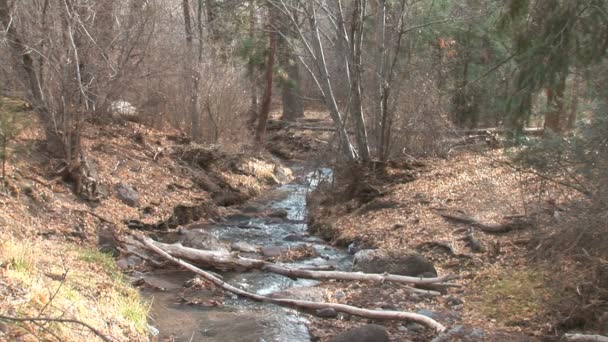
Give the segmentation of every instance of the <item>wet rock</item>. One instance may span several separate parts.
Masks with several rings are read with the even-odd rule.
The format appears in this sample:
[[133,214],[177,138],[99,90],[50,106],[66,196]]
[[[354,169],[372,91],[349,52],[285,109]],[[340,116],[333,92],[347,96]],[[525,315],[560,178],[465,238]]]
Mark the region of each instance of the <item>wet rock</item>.
[[259,252],[259,247],[253,245],[246,242],[241,241],[239,242],[233,243],[231,246],[232,250],[238,251],[246,253],[255,253]]
[[416,312],[416,313],[433,319],[436,319],[441,316],[437,313],[426,309],[421,309]]
[[263,256],[268,257],[276,257],[280,256],[283,252],[287,251],[289,249],[287,247],[277,246],[263,246],[261,250]]
[[123,183],[119,183],[116,188],[117,197],[124,203],[129,206],[134,207],[139,207],[139,194],[132,187],[128,185]]
[[335,309],[331,308],[324,308],[326,309],[322,309],[316,310],[316,316],[324,318],[334,318],[338,316],[338,312]]
[[231,222],[246,223],[250,221],[253,217],[250,215],[239,213],[234,213],[236,214],[232,214],[225,216],[225,220]]
[[229,246],[218,239],[209,233],[205,231],[200,229],[194,230],[185,230],[181,242],[185,247],[196,248],[196,249],[225,252],[228,253],[230,250]]
[[285,241],[292,242],[297,241],[301,241],[302,239],[302,237],[300,235],[296,234],[291,234],[282,239]]
[[248,205],[243,207],[242,206],[241,211],[244,213],[252,214],[253,213],[259,213],[263,211],[263,209],[259,206],[252,205]]
[[285,184],[289,182],[293,179],[293,175],[290,169],[279,165],[276,165],[274,169],[274,177],[280,185],[281,184]]
[[222,192],[213,195],[213,199],[216,205],[221,206],[230,206],[242,204],[248,199],[248,196],[240,192],[232,191],[228,191]]
[[284,223],[284,219],[277,217],[272,217],[266,220],[267,225],[268,224],[279,224]]
[[303,300],[315,302],[322,302],[324,297],[324,293],[323,289],[316,287],[292,287],[279,292],[275,292],[269,295],[270,297],[275,298],[281,298],[290,299]]
[[131,269],[135,267],[143,264],[143,260],[139,257],[134,255],[131,255],[125,258],[122,258],[117,261],[117,265],[121,270],[125,271]]
[[373,324],[369,324],[348,330],[330,339],[329,342],[389,342],[389,336],[385,328],[381,326]]
[[114,230],[108,225],[103,224],[100,228],[97,233],[98,241],[98,247],[101,252],[105,253],[109,253],[115,256],[120,254],[117,247],[119,244],[114,234]]
[[268,216],[272,218],[276,218],[287,219],[288,213],[288,211],[284,209],[277,209],[270,211],[268,214]]
[[353,271],[358,271],[366,273],[388,273],[409,276],[417,276],[421,275],[436,276],[437,273],[432,263],[428,259],[417,253],[394,250],[384,250],[380,249],[374,250],[367,249],[359,251],[355,254],[353,262]]

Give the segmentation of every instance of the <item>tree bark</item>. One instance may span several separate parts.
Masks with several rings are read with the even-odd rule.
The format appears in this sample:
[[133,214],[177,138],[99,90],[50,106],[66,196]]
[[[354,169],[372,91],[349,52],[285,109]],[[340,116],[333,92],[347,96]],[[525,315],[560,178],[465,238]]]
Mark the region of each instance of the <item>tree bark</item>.
[[268,22],[268,34],[269,44],[265,75],[265,89],[260,110],[258,117],[258,122],[255,139],[260,144],[262,144],[265,138],[267,121],[269,115],[272,97],[272,93],[274,69],[275,59],[277,47],[277,33],[275,27],[275,11],[274,6],[269,5]]
[[284,73],[281,84],[283,113],[282,114],[282,120],[294,122],[296,119],[304,117],[304,110],[300,90],[300,78],[298,61],[288,40],[294,37],[291,32],[289,21],[284,17],[277,20],[279,24],[279,29],[282,34],[278,38],[279,45],[278,50],[279,58],[279,64]]
[[545,115],[545,123],[544,125],[545,129],[549,129],[555,133],[560,133],[562,130],[561,120],[564,115],[564,97],[566,78],[566,72],[561,72],[558,76],[557,84],[553,87],[548,87],[546,91],[547,99],[547,111]]
[[190,112],[191,134],[193,141],[200,141],[202,136],[202,131],[200,113],[200,98],[199,94],[200,90],[199,81],[200,77],[197,59],[195,56],[193,44],[193,29],[190,5],[188,0],[182,0],[182,6],[184,18],[185,34],[187,55],[186,60],[187,65],[186,70],[186,77],[190,78],[191,89],[190,104]]

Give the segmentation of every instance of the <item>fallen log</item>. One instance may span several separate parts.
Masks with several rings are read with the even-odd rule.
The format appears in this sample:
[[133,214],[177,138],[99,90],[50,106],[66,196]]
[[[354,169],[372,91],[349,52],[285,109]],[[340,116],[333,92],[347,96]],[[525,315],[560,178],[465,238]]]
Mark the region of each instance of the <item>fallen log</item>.
[[481,222],[475,219],[468,215],[462,214],[454,214],[448,213],[440,209],[435,209],[436,212],[445,219],[453,221],[459,223],[467,224],[478,228],[482,231],[486,233],[493,234],[497,234],[506,233],[515,230],[524,229],[530,227],[531,223],[525,219],[519,218],[515,218],[508,221],[500,224],[488,223]]
[[567,341],[584,342],[608,342],[608,337],[600,335],[596,335],[576,334],[565,334],[563,338]]
[[[413,285],[427,285],[432,284],[441,287],[458,287],[457,284],[445,283],[459,277],[451,274],[440,277],[427,278],[406,276],[389,274],[374,274],[358,272],[326,271],[312,271],[304,269],[291,268],[274,264],[263,260],[242,257],[237,254],[213,251],[202,250],[185,247],[180,244],[167,244],[155,241],[145,237],[146,246],[153,245],[162,250],[175,257],[192,261],[196,263],[221,269],[257,269],[282,275],[292,278],[302,278],[322,280],[342,280],[365,281],[390,282]],[[433,295],[439,295],[439,292],[410,288],[409,291],[423,293]]]
[[431,328],[440,333],[446,330],[445,326],[429,317],[415,313],[400,311],[370,310],[343,304],[331,303],[315,302],[300,300],[273,298],[257,294],[251,293],[233,286],[203,270],[191,264],[171,255],[156,245],[154,241],[148,238],[142,238],[141,240],[144,245],[161,256],[201,276],[221,288],[237,295],[257,301],[270,303],[278,305],[300,309],[316,310],[325,309],[332,309],[339,312],[367,318],[385,320],[399,320],[415,322]]

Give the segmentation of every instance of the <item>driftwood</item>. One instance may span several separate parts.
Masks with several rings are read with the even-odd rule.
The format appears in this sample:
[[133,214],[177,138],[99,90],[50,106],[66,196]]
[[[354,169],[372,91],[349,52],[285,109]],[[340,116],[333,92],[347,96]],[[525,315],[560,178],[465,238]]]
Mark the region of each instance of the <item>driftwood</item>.
[[485,233],[496,234],[506,233],[515,230],[523,229],[531,226],[530,222],[523,218],[513,218],[504,223],[498,224],[481,222],[464,213],[460,214],[454,214],[446,212],[442,209],[434,209],[438,214],[444,218],[459,223],[467,224],[478,228]]
[[371,310],[365,309],[343,304],[315,302],[300,300],[273,298],[248,292],[230,285],[222,280],[195,266],[178,258],[172,256],[156,245],[158,244],[148,238],[142,238],[141,240],[145,246],[167,259],[201,276],[211,282],[215,285],[227,291],[243,297],[251,299],[256,301],[265,302],[288,307],[311,310],[332,309],[336,311],[367,318],[386,320],[397,320],[412,321],[423,325],[433,329],[438,332],[442,332],[446,330],[445,326],[429,317],[415,313],[399,311]]
[[565,334],[563,338],[567,341],[586,342],[608,342],[608,337],[599,335],[595,335],[575,334]]
[[[145,245],[149,247],[151,245],[161,249],[166,252],[175,257],[192,261],[196,263],[210,266],[221,269],[257,269],[282,275],[293,278],[302,278],[322,280],[342,280],[365,281],[390,282],[413,285],[434,285],[440,287],[457,287],[458,285],[445,282],[459,278],[454,275],[448,275],[440,277],[427,278],[406,276],[387,274],[375,274],[356,272],[328,271],[312,271],[304,269],[291,268],[274,264],[263,260],[242,257],[237,254],[214,251],[200,250],[182,246],[181,244],[167,244],[154,241],[145,237]],[[435,295],[439,295],[439,292],[410,288],[409,291]]]

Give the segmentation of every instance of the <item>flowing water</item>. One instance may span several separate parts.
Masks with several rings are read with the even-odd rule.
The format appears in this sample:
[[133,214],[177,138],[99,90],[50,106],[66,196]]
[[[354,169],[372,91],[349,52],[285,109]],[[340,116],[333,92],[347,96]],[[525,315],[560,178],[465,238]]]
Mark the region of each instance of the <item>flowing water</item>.
[[[306,315],[294,310],[256,302],[227,295],[222,306],[208,307],[197,305],[186,305],[183,300],[183,284],[194,276],[190,273],[183,271],[158,271],[144,275],[146,282],[166,290],[143,290],[145,296],[153,299],[151,324],[160,331],[159,340],[227,342],[265,342],[275,341],[306,342],[311,340],[306,325]],[[287,247],[307,243],[315,248],[319,256],[312,259],[299,261],[291,266],[312,265],[331,265],[338,269],[348,269],[352,263],[350,257],[342,251],[327,245],[322,241],[307,234],[306,215],[306,195],[322,178],[331,176],[330,170],[323,169],[309,174],[300,181],[281,186],[273,190],[279,193],[287,193],[282,199],[264,203],[265,207],[288,210],[287,220],[270,224],[267,218],[254,218],[248,224],[262,229],[243,229],[227,225],[211,228],[211,233],[226,243],[245,242],[254,245]],[[317,281],[304,279],[295,280],[275,274],[255,271],[221,273],[222,277],[231,284],[251,292],[265,295],[300,286],[313,293]],[[218,295],[211,290],[199,290],[196,296],[199,301]]]

